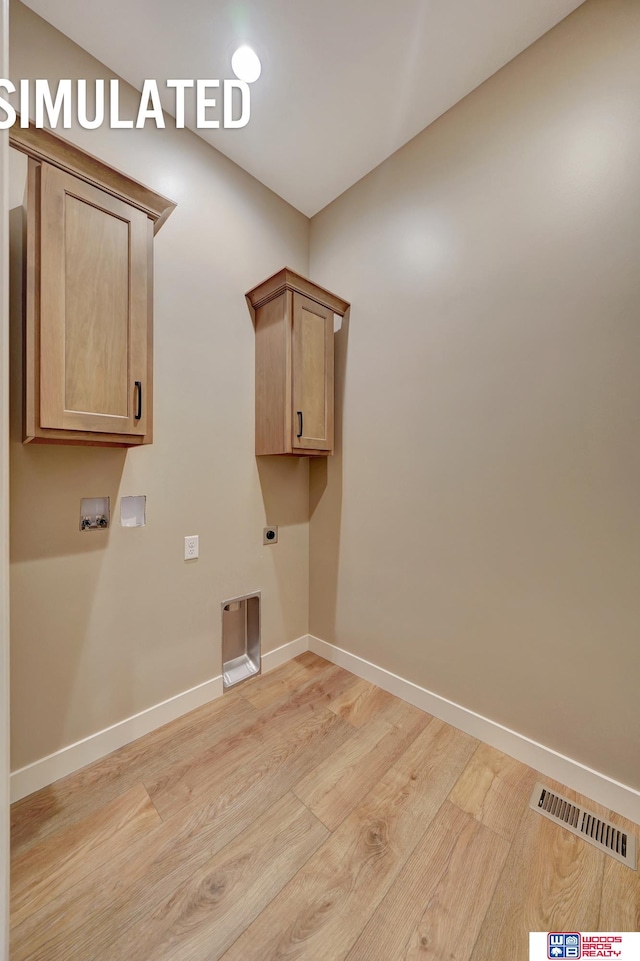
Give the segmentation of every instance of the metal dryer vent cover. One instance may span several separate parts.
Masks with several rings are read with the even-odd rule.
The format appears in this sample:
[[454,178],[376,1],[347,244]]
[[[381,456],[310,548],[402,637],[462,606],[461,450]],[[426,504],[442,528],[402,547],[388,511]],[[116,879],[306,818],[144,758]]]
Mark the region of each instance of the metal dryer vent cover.
[[633,870],[637,869],[637,843],[635,835],[621,829],[610,822],[599,817],[585,808],[552,791],[537,782],[530,799],[529,806],[544,816],[613,857]]

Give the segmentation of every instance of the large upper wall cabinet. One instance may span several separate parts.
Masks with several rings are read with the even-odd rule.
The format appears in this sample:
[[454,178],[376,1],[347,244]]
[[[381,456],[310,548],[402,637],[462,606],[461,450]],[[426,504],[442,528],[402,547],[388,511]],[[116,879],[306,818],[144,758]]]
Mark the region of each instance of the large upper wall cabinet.
[[24,442],[133,446],[152,442],[152,308],[153,236],[176,205],[47,131],[31,128],[13,130],[10,144],[28,155],[25,297]]
[[256,455],[278,454],[300,456],[333,454],[334,440],[334,313],[343,316],[349,307],[347,302],[289,269],[285,268],[247,293],[247,299],[254,316],[256,339]]

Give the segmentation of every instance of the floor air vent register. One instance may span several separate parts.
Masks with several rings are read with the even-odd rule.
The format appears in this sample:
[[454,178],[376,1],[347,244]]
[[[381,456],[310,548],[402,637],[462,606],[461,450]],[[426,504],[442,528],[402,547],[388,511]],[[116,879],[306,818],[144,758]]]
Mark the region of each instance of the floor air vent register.
[[635,836],[621,829],[610,822],[598,817],[587,809],[570,801],[566,798],[537,783],[530,798],[530,807],[543,815],[632,869],[637,870],[637,842]]

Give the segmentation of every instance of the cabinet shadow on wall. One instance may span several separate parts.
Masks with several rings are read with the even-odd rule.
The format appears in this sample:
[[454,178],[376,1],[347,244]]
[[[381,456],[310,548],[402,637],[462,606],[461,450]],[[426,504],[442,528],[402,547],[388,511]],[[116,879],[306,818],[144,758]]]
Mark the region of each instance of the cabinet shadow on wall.
[[309,518],[308,497],[308,470],[307,457],[269,456],[256,456],[257,468],[265,511],[266,526],[276,525],[284,527],[308,523]]
[[341,326],[334,334],[335,441],[335,454],[331,457],[312,459],[310,465],[309,490],[310,546],[310,631],[328,642],[335,641],[339,555],[342,508],[343,473],[344,405],[349,330],[351,307],[343,317]]
[[24,246],[25,212],[21,205],[10,210],[9,218],[10,236],[10,490],[10,541],[12,562],[16,562],[104,550],[109,542],[110,531],[79,531],[80,498],[108,496],[111,500],[112,524],[127,450],[119,448],[104,448],[61,445],[23,445],[23,378]]

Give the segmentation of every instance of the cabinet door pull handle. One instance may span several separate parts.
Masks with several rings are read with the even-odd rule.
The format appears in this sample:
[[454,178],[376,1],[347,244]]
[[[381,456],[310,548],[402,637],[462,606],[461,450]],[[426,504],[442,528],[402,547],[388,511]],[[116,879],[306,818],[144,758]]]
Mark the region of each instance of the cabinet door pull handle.
[[303,433],[303,415],[302,411],[297,411],[297,415],[299,420],[299,431],[297,435],[298,438],[302,437]]
[[137,390],[137,407],[135,415],[135,420],[140,420],[142,416],[142,407],[143,401],[142,397],[143,393],[141,381],[135,381],[135,386]]

